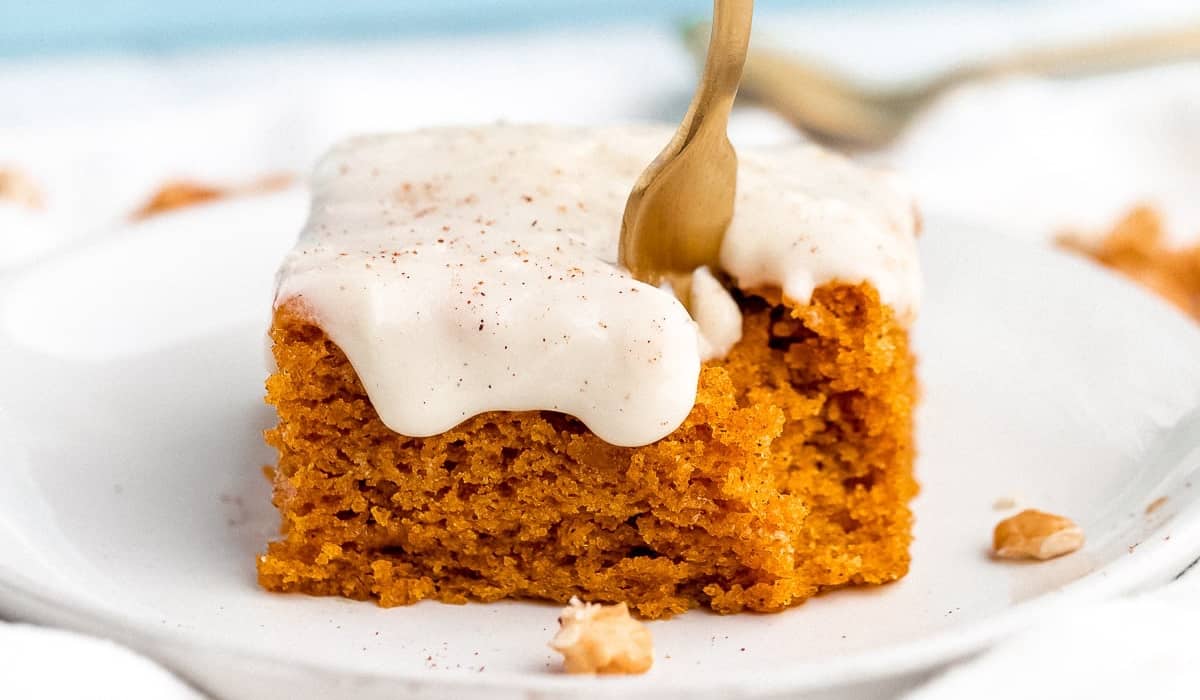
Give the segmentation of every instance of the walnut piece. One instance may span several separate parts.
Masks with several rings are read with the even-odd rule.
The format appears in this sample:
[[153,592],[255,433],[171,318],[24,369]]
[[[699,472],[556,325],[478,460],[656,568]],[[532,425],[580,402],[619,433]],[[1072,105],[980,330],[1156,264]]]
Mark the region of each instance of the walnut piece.
[[996,499],[992,506],[994,510],[1009,510],[1015,508],[1017,504],[1017,498],[1009,496],[1005,496]]
[[1083,546],[1085,540],[1083,530],[1068,518],[1035,510],[1028,509],[998,523],[993,534],[993,549],[995,557],[1007,559],[1029,559],[1046,560],[1074,552]]
[[648,627],[631,617],[625,602],[609,606],[582,602],[577,598],[572,598],[568,607],[564,608],[559,618],[560,629],[548,645],[563,655],[565,672],[576,674],[590,673],[609,674],[638,674],[646,672],[653,663],[652,638]]
[[43,200],[41,192],[27,176],[16,170],[0,167],[0,201],[7,201],[31,209],[43,209]]

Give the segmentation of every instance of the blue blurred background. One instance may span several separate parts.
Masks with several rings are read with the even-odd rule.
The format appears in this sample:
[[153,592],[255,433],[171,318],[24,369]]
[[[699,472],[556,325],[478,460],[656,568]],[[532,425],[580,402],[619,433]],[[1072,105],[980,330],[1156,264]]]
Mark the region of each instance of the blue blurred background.
[[[670,21],[709,14],[711,0],[191,0],[0,0],[0,55],[12,56],[89,51],[160,50],[306,39],[375,39],[416,35],[588,25],[635,21]],[[813,7],[981,4],[978,0],[942,0],[758,0],[757,12]]]
[[[19,223],[5,224],[0,202],[0,270],[122,222],[165,182],[179,179],[234,186],[273,173],[303,174],[328,145],[355,133],[498,121],[591,124],[679,120],[696,85],[696,59],[682,42],[685,23],[710,17],[713,0],[0,0],[0,167],[15,167],[41,190],[45,211],[7,210]],[[1171,231],[1200,232],[1200,58],[1133,72],[1070,80],[1015,74],[989,76],[952,89],[924,108],[896,139],[864,155],[904,173],[926,212],[1038,239],[1066,228],[1101,231],[1134,203],[1151,202],[1167,216]],[[1027,50],[1200,26],[1200,0],[756,0],[755,42],[790,53],[800,63],[827,69],[868,90],[898,90],[981,61]],[[793,122],[744,94],[730,124],[738,144],[785,144],[806,138]],[[29,232],[23,236],[4,236],[6,224]]]

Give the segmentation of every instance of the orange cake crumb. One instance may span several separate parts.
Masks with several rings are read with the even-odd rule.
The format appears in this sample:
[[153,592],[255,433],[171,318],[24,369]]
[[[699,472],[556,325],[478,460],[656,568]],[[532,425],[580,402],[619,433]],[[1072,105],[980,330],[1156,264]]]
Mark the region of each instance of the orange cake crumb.
[[19,170],[0,166],[0,202],[8,202],[31,209],[42,209],[44,204],[42,193],[29,177]]
[[224,197],[225,193],[224,189],[192,182],[179,181],[166,183],[145,203],[133,214],[133,219],[141,219],[181,208],[211,201]]
[[1171,247],[1167,242],[1160,216],[1151,208],[1143,206],[1134,209],[1125,216],[1106,237],[1095,243],[1089,242],[1078,236],[1068,234],[1059,237],[1059,244],[1068,249],[1079,252],[1135,281],[1170,302],[1195,319],[1200,320],[1200,244],[1185,248]]
[[136,211],[132,215],[132,219],[142,219],[167,212],[228,197],[276,191],[288,187],[294,179],[290,174],[275,174],[263,177],[245,186],[233,187],[225,187],[184,180],[168,182],[164,185]]
[[267,399],[278,411],[280,424],[265,435],[279,453],[273,499],[282,516],[282,535],[258,561],[259,582],[267,589],[375,600],[387,607],[431,598],[454,603],[515,597],[565,602],[576,596],[594,601],[625,602],[641,617],[658,619],[701,604],[722,613],[781,610],[827,588],[896,581],[908,571],[912,518],[907,504],[914,495],[912,421],[916,388],[907,332],[870,284],[819,287],[808,306],[785,306],[778,291],[735,292],[744,317],[744,337],[726,357],[703,366],[695,405],[685,423],[664,439],[638,448],[616,447],[599,439],[574,418],[549,411],[487,412],[431,438],[396,435],[381,422],[345,355],[294,301],[277,309],[271,331],[277,370],[267,382]]

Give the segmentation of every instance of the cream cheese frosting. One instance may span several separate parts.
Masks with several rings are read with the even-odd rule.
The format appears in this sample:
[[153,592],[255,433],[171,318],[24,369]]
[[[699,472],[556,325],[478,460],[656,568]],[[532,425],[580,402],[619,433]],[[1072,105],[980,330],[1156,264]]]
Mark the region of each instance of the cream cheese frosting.
[[[313,201],[308,224],[278,273],[275,305],[297,302],[347,355],[383,423],[400,434],[422,437],[444,432],[468,417],[492,410],[552,410],[576,416],[604,441],[623,446],[646,445],[674,431],[693,408],[701,361],[724,354],[740,336],[740,314],[728,294],[707,270],[695,275],[691,299],[697,321],[669,291],[638,282],[615,263],[623,207],[633,182],[672,135],[666,126],[591,128],[495,125],[436,129],[352,139],[332,149],[318,165],[312,179]],[[913,316],[918,305],[920,278],[915,248],[916,220],[910,197],[888,176],[811,146],[741,150],[735,214],[721,251],[721,266],[743,289],[775,285],[793,302],[806,303],[816,287],[828,281],[870,282],[903,319]]]

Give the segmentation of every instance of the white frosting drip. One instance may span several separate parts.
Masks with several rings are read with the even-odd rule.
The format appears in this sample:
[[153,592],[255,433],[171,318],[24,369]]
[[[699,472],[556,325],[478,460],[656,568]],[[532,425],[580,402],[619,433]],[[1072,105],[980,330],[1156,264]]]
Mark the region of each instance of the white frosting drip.
[[884,302],[893,307],[904,321],[914,317],[919,304],[921,280],[916,250],[918,215],[911,197],[890,173],[867,169],[842,156],[814,146],[797,146],[750,151],[739,150],[738,190],[734,216],[721,248],[721,265],[744,290],[768,286],[780,287],[785,297],[799,303],[807,303],[816,287],[830,281],[871,282]]
[[700,267],[693,272],[689,296],[690,306],[700,334],[701,359],[705,361],[725,356],[742,337],[742,317],[736,302],[716,277],[705,267]]
[[[668,127],[573,129],[536,125],[438,129],[353,139],[333,149],[315,169],[311,216],[298,244],[279,269],[276,306],[296,299],[348,357],[385,425],[404,435],[427,436],[443,432],[470,416],[490,410],[554,410],[576,416],[603,440],[625,447],[650,443],[674,431],[692,409],[702,355],[726,351],[741,331],[736,306],[711,275],[700,275],[697,314],[707,339],[671,293],[633,280],[615,262],[622,211],[632,182],[672,135]],[[736,212],[722,251],[722,267],[744,286],[776,285],[795,302],[806,303],[814,287],[829,280],[871,281],[886,301],[906,316],[916,309],[919,279],[911,201],[883,177],[813,147],[742,151]]]

